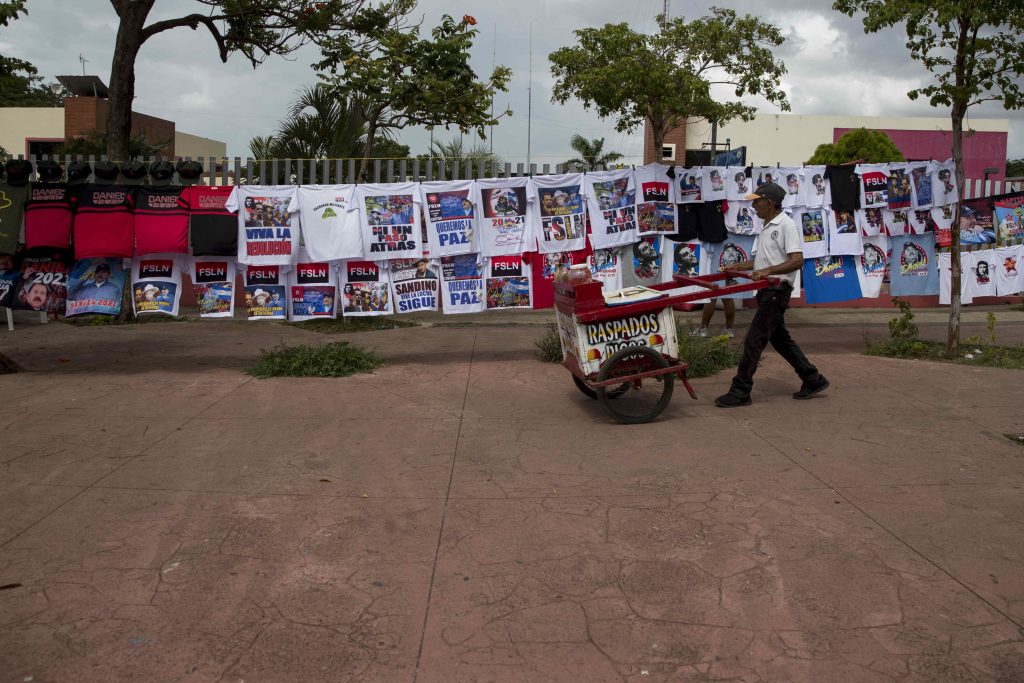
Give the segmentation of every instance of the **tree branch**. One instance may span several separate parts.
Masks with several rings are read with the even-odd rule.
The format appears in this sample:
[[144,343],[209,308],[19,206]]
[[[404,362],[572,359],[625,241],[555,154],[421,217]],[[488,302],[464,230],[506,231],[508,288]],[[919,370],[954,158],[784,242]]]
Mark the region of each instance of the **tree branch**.
[[201,23],[208,28],[217,44],[222,62],[227,62],[229,51],[224,38],[216,24],[216,20],[224,17],[215,17],[196,14],[192,14],[180,18],[156,22],[142,29],[140,43],[144,43],[148,39],[161,32],[180,27],[187,26],[196,30]]

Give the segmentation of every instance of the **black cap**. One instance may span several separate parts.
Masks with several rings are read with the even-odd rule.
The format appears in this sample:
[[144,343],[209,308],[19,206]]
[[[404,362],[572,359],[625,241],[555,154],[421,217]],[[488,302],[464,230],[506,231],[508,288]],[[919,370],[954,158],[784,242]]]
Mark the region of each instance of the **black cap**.
[[149,171],[150,177],[154,180],[169,180],[174,174],[174,168],[170,162],[161,160],[153,162],[150,166]]
[[144,163],[137,160],[134,160],[122,167],[121,172],[124,178],[131,180],[139,180],[145,177],[148,172]]
[[30,161],[23,159],[9,159],[5,166],[8,182],[13,185],[19,185],[27,183],[33,171],[33,166]]
[[187,160],[177,161],[176,169],[180,178],[186,180],[195,180],[201,177],[203,170],[202,165],[196,161]]
[[107,181],[112,181],[116,180],[120,172],[120,168],[112,162],[108,161],[100,161],[95,164],[93,171],[96,178]]
[[754,192],[745,196],[745,200],[754,200],[763,197],[768,199],[777,205],[781,205],[786,196],[786,191],[780,186],[773,182],[767,182],[758,186]]
[[64,171],[63,167],[58,163],[51,159],[43,159],[38,162],[37,169],[38,178],[42,181],[47,182],[53,182],[58,181],[63,177]]
[[87,180],[93,171],[90,164],[84,161],[75,161],[70,163],[67,169],[67,174],[69,182],[81,182]]

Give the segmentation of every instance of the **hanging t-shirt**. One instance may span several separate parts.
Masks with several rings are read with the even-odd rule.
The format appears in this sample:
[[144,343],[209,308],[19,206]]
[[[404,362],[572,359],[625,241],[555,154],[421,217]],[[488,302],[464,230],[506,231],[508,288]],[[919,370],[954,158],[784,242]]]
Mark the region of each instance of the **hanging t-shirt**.
[[477,313],[485,310],[485,301],[483,283],[483,259],[476,254],[466,254],[440,258],[440,267],[443,299],[442,308],[445,314]]
[[355,185],[309,185],[298,188],[298,199],[302,217],[302,233],[305,250],[311,260],[320,262],[363,258],[363,242],[357,213],[351,209]]
[[926,209],[932,207],[932,165],[928,162],[914,162],[906,165],[911,180],[912,198],[911,207],[918,209]]
[[908,164],[890,164],[887,188],[887,202],[888,208],[893,210],[910,208],[912,204],[912,183]]
[[875,236],[881,234],[886,234],[884,217],[881,208],[857,209],[855,215],[857,224],[864,236]]
[[726,197],[726,181],[728,168],[723,166],[707,166],[703,168],[703,173],[701,183],[701,189],[702,201],[707,202],[724,200]]
[[698,205],[697,237],[700,241],[708,243],[720,243],[727,238],[728,232],[725,220],[726,206],[731,202],[721,201],[709,202]]
[[68,185],[61,183],[32,183],[26,196],[24,221],[26,248],[47,247],[69,250],[71,243],[73,212],[75,194]]
[[988,198],[979,198],[961,202],[960,239],[961,244],[990,244],[996,242],[995,220],[993,208]]
[[833,256],[850,255],[859,255],[864,251],[860,232],[857,227],[853,212],[845,211],[837,212],[824,208],[824,216],[828,223],[829,230],[828,247],[828,253]]
[[684,204],[695,203],[704,201],[702,192],[703,186],[704,171],[703,167],[686,168],[680,167],[675,167],[675,174],[677,201],[678,204]]
[[233,316],[235,293],[236,272],[234,260],[220,256],[197,256],[188,261],[188,270],[193,281],[193,290],[201,318],[229,318]]
[[22,258],[20,266],[20,287],[15,304],[16,309],[30,310],[64,314],[67,294],[67,276],[70,269],[68,254],[63,250],[44,248],[28,249]]
[[[709,274],[714,274],[729,269],[734,269],[735,265],[754,258],[755,237],[751,235],[739,235],[731,234],[724,243],[712,245],[705,245],[708,255]],[[750,298],[754,297],[754,292],[740,292],[732,294],[724,295],[718,298],[731,299],[738,299]],[[736,284],[735,279],[717,283],[721,285],[730,284]]]
[[523,308],[532,308],[531,295],[530,268],[521,256],[500,256],[487,259],[485,265],[485,298],[487,310]]
[[944,205],[931,207],[931,217],[935,225],[937,237],[936,236],[937,245],[945,247],[950,245],[952,240],[951,235],[955,212],[955,205]]
[[802,277],[806,303],[811,304],[833,303],[857,299],[862,297],[857,270],[859,266],[856,256],[847,255],[843,256],[828,256],[804,260]]
[[934,232],[935,226],[932,220],[930,209],[908,209],[906,212],[908,230],[914,234],[922,234],[926,232]]
[[900,235],[891,237],[891,278],[890,291],[895,296],[918,295],[935,295],[939,293],[938,274],[935,253],[935,237],[933,233],[927,233],[923,235]]
[[[952,297],[951,252],[941,252],[936,255],[940,283],[939,292],[939,305],[950,305]],[[967,274],[971,265],[971,252],[961,252],[960,256],[961,278],[961,287],[960,304],[970,304],[974,301],[967,283]]]
[[192,252],[194,256],[217,256],[235,258],[238,252],[238,240],[239,234],[238,217],[225,207],[233,190],[233,186],[191,186],[184,189],[182,195],[190,206],[189,224]]
[[972,299],[976,298],[996,296],[996,289],[995,262],[996,254],[993,249],[983,249],[971,253],[971,263],[969,268],[962,267],[962,278]]
[[724,218],[727,231],[735,234],[754,235],[759,233],[763,227],[763,222],[757,215],[752,205],[752,201],[742,200],[725,202],[727,207]]
[[424,209],[425,227],[430,254],[434,257],[473,253],[478,251],[477,241],[475,193],[473,180],[426,182],[420,185],[422,205]]
[[608,248],[633,243],[637,238],[636,207],[636,195],[633,173],[629,168],[619,170],[592,172],[584,175],[584,186],[588,205],[591,227],[590,242],[594,249]]
[[731,202],[745,200],[747,195],[753,191],[752,180],[745,169],[741,167],[730,167],[726,169],[726,199]]
[[181,272],[184,261],[181,256],[171,253],[164,254],[152,254],[135,258],[132,263],[132,298],[135,314],[158,313],[174,316],[178,315],[181,292]]
[[417,183],[396,183],[360,185],[355,188],[354,207],[359,212],[365,257],[377,261],[398,258],[419,258],[422,254],[420,214],[420,195]]
[[478,221],[480,253],[485,256],[518,255],[532,249],[535,242],[535,232],[531,218],[533,212],[528,212],[527,187],[529,178],[523,177],[496,179],[483,179],[476,181],[477,203],[481,211],[481,217]]
[[678,228],[676,234],[666,237],[670,240],[680,242],[698,239],[698,231],[699,209],[703,204],[679,204],[677,207],[677,222]]
[[800,167],[783,167],[776,169],[779,179],[777,182],[786,192],[782,206],[785,208],[792,208],[798,206],[805,206],[805,195],[802,188],[802,181],[803,169]]
[[16,268],[13,257],[9,256],[0,256],[0,307],[7,308],[14,308],[15,303],[20,286],[20,270]]
[[1024,239],[1024,193],[1014,193],[994,200],[994,219],[999,241],[1003,242],[1020,240]]
[[657,234],[671,234],[675,232],[675,208],[675,184],[668,174],[671,168],[660,163],[653,163],[635,169],[635,179],[637,187],[637,236]]
[[889,163],[881,164],[860,164],[855,167],[855,171],[860,177],[860,206],[864,208],[888,207],[888,174]]
[[155,187],[137,186],[134,189],[136,254],[141,255],[156,253],[188,253],[189,213],[190,208],[182,187],[168,186]]
[[596,249],[589,252],[586,256],[586,260],[590,268],[591,275],[594,281],[601,282],[603,293],[614,291],[622,288],[622,278],[623,270],[620,255],[622,250],[614,248]]
[[959,195],[956,184],[955,162],[950,159],[944,162],[933,164],[932,183],[932,204],[936,206],[943,206],[958,203]]
[[676,243],[671,245],[672,251],[672,277],[679,275],[693,277],[700,275],[701,258],[704,252],[699,241],[695,241],[683,243]]
[[827,221],[829,210],[825,208],[805,208],[795,209],[793,218],[801,232],[803,243],[803,252],[806,259],[816,258],[828,255],[829,249],[827,240],[829,232]]
[[862,298],[878,298],[887,272],[888,256],[888,238],[884,235],[863,237],[863,253],[855,259],[859,267],[857,271]]
[[334,264],[328,261],[314,261],[305,249],[300,249],[298,261],[289,274],[289,294],[290,320],[301,321],[320,318],[333,319],[337,317],[337,279]]
[[297,259],[300,235],[299,203],[297,199],[297,186],[238,186],[233,189],[225,206],[227,210],[237,213],[238,242],[237,259],[238,264],[257,265],[292,265]]
[[[538,228],[536,235],[537,249],[540,253],[550,253],[585,249],[586,236],[584,194],[582,188],[583,174],[579,173],[531,177],[527,187],[529,209]],[[528,251],[535,251],[532,247]]]
[[286,320],[288,311],[287,274],[291,267],[283,265],[246,265],[244,269],[245,279],[245,297],[248,320]]
[[886,231],[889,236],[894,236],[908,234],[912,234],[908,225],[907,210],[894,210],[882,209],[883,220]]
[[756,166],[750,168],[751,190],[752,193],[758,187],[765,183],[774,183],[779,185],[785,189],[785,180],[780,168],[768,166]]
[[123,258],[91,258],[77,261],[68,273],[67,282],[66,317],[81,314],[98,314],[117,315],[121,312],[122,297],[128,274],[123,267]]
[[393,314],[393,309],[391,299],[387,264],[378,262],[361,260],[352,260],[341,263],[342,304],[344,317],[378,316]]
[[421,259],[399,259],[389,261],[392,300],[396,313],[412,313],[438,310],[440,290],[440,262],[436,259],[419,258]]
[[856,174],[856,167],[852,165],[843,165],[839,166],[827,165],[824,176],[828,186],[828,190],[833,210],[843,210],[854,211],[861,208],[860,199],[860,185],[859,178]]
[[28,185],[10,185],[0,180],[0,254],[14,255],[20,239],[25,202],[29,189]]
[[94,257],[119,257],[130,258],[134,255],[135,247],[132,194],[128,187],[119,185],[102,185],[88,184],[78,187],[73,227],[75,258],[79,260]]
[[826,176],[826,167],[822,165],[804,167],[801,171],[802,182],[798,204],[813,208],[832,205],[829,179]]
[[641,238],[637,243],[620,248],[619,255],[622,273],[622,287],[641,286],[650,286],[664,282],[671,277],[671,268],[665,269],[664,254],[664,237],[651,235]]
[[[568,269],[573,263],[572,252],[554,252],[556,253],[534,254],[526,255],[526,260],[531,270],[532,294],[532,307],[539,310],[553,307],[555,294],[554,289],[554,278],[559,269]],[[585,250],[578,253],[583,254]]]
[[1015,246],[1000,247],[995,250],[995,270],[996,292],[997,296],[1010,296],[1024,291],[1024,245],[1013,245]]

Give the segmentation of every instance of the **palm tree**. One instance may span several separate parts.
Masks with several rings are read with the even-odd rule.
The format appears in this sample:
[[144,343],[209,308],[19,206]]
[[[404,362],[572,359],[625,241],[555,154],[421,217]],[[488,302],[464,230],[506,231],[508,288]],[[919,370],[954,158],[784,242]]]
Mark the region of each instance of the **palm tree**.
[[[466,149],[461,136],[452,138],[449,142],[434,141],[429,151],[429,157],[434,163],[436,172],[437,165],[444,164],[450,169],[454,165],[463,166],[466,161],[471,162],[474,175],[482,162],[485,166],[485,175],[495,176],[498,170],[504,163],[501,156],[489,150],[481,144],[477,143]],[[419,157],[424,159],[424,154]]]
[[567,166],[576,167],[580,170],[587,171],[594,170],[599,167],[607,167],[625,155],[617,152],[604,152],[605,138],[589,140],[578,134],[574,134],[570,141],[570,146],[580,155],[564,162]]

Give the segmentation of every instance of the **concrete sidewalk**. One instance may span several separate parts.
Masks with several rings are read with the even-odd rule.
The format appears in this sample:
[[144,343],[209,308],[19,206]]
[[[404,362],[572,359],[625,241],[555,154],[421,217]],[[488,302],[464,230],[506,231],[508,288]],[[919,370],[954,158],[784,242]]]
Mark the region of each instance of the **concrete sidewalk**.
[[[341,379],[252,379],[242,372],[262,347],[339,339],[276,324],[209,321],[95,328],[28,324],[0,338],[0,350],[27,370],[0,378],[9,406],[0,419],[0,681],[871,681],[1024,680],[1024,450],[1002,435],[1021,432],[1021,372],[862,357],[864,329],[882,335],[889,314],[868,324],[810,318],[794,335],[833,383],[826,396],[806,402],[790,400],[797,381],[779,357],[767,353],[750,408],[722,411],[710,403],[728,384],[728,373],[694,382],[700,401],[679,392],[659,422],[630,427],[609,423],[597,404],[577,393],[564,369],[534,359],[539,317],[526,324],[419,327],[345,336],[389,360],[377,373]],[[999,341],[1024,340],[1024,324],[1005,319]],[[984,331],[984,315],[965,326],[965,335]],[[925,334],[942,338],[944,324],[924,323]]]

